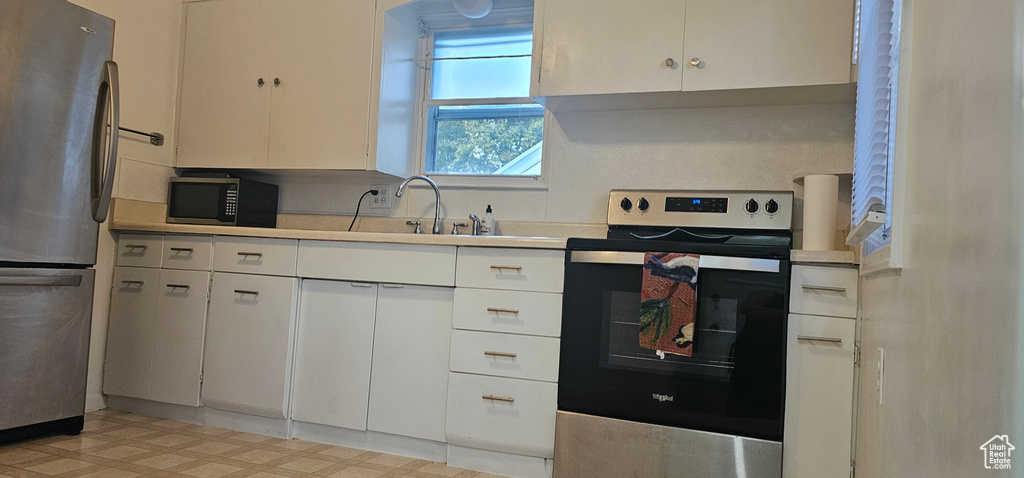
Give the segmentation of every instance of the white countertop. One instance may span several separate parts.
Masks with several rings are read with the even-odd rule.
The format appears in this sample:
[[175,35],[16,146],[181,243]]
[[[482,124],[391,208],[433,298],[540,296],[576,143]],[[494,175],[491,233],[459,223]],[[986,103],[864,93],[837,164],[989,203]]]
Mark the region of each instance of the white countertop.
[[332,231],[268,228],[175,224],[139,222],[116,220],[110,224],[110,230],[122,232],[138,232],[215,235],[334,241],[463,246],[554,249],[564,249],[566,245],[566,238],[558,238],[505,236],[476,236],[468,235],[393,233]]

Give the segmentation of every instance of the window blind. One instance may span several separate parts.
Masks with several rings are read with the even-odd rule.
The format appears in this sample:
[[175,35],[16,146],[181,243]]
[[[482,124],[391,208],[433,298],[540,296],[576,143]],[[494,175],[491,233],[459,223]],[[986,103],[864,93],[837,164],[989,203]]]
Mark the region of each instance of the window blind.
[[[872,210],[890,212],[894,145],[894,132],[898,78],[901,0],[864,0],[861,7],[859,63],[856,112],[853,191],[851,217],[853,226],[857,227]],[[886,229],[890,224],[892,214],[887,214]]]

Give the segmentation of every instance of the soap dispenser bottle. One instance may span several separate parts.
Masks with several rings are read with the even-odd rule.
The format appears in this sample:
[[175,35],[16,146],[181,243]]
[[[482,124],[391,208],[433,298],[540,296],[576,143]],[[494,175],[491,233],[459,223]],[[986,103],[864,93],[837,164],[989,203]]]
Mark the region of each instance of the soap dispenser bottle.
[[492,213],[492,209],[491,205],[488,205],[481,226],[481,235],[495,235],[496,231],[496,225],[494,217]]

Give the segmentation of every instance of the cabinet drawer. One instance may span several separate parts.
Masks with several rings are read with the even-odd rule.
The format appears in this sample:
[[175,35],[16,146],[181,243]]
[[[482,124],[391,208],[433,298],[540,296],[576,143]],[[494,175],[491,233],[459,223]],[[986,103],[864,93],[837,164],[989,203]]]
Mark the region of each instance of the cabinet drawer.
[[456,247],[438,246],[318,241],[303,241],[299,244],[297,273],[300,277],[424,285],[453,286],[455,282]]
[[467,288],[456,288],[452,328],[556,337],[560,336],[560,326],[562,302],[562,295],[557,293],[526,292]]
[[171,269],[210,271],[212,262],[212,237],[192,236],[164,236],[162,259],[162,268]]
[[161,267],[161,261],[163,236],[159,235],[131,234],[120,234],[118,242],[117,265],[122,266],[146,267],[157,268]]
[[450,371],[554,382],[558,381],[559,339],[553,338],[457,330],[452,332],[450,359]]
[[469,247],[460,247],[458,251],[458,261],[456,279],[456,286],[466,287],[562,293],[563,287],[565,252],[561,250],[481,248]]
[[296,267],[297,245],[297,240],[235,237],[229,237],[217,236],[215,245],[214,264],[214,271],[286,276],[294,276]]
[[553,383],[452,373],[449,377],[448,407],[446,431],[447,441],[450,444],[522,455],[552,458],[553,454],[557,385]]
[[791,282],[791,298],[790,311],[794,313],[829,316],[855,318],[857,313],[857,295],[858,273],[857,269],[832,267],[810,266],[793,266]]

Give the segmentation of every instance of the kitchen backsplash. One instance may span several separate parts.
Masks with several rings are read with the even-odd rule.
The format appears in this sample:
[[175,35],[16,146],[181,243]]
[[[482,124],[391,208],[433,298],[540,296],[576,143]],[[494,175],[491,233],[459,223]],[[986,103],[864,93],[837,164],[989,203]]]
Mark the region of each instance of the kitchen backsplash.
[[[470,213],[482,215],[487,204],[491,204],[498,221],[537,221],[563,223],[605,223],[608,191],[614,188],[705,189],[772,189],[795,190],[799,199],[803,189],[792,181],[794,176],[816,171],[850,169],[852,160],[854,111],[852,105],[843,104],[601,112],[557,113],[546,130],[544,160],[548,164],[547,189],[442,188],[442,218],[465,218]],[[381,179],[326,177],[274,177],[281,186],[281,213],[352,215],[359,196]],[[417,186],[382,214],[400,217],[433,217],[434,192]],[[382,215],[381,210],[371,210],[364,204],[360,214]],[[848,188],[840,193],[840,203],[850,204]]]

